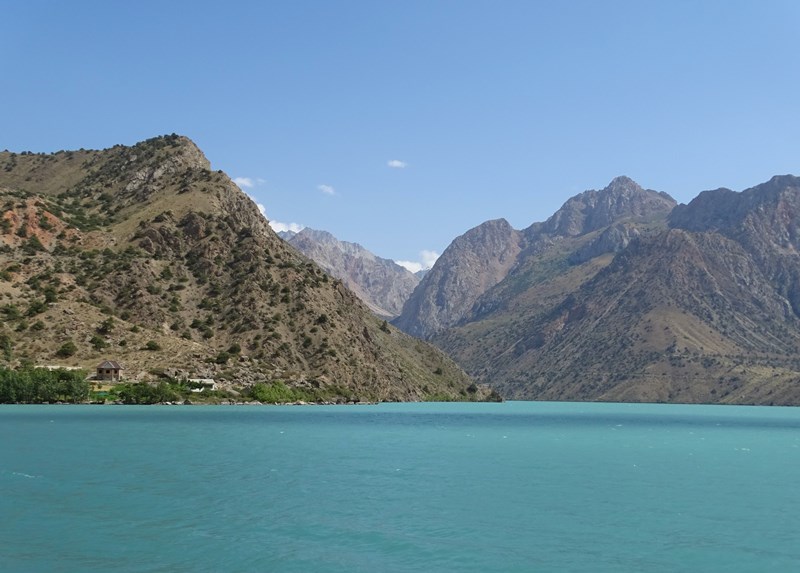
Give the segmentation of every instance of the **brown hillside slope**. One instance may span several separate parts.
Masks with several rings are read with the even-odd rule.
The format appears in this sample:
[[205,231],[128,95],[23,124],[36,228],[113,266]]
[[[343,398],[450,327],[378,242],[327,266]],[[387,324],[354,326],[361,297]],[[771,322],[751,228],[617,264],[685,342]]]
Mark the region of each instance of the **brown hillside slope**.
[[[130,147],[118,146],[105,150],[30,154],[0,153],[0,199],[2,207],[2,251],[0,255],[0,315],[5,362],[55,363],[90,367],[106,357],[122,361],[130,377],[146,379],[165,371],[173,375],[210,376],[235,386],[279,379],[332,396],[378,400],[416,400],[431,397],[469,399],[480,394],[461,370],[437,350],[384,325],[345,287],[279,239],[247,196],[224,173],[211,171],[209,162],[190,140],[175,135],[155,138]],[[71,357],[59,357],[56,351],[69,341],[78,348]]]

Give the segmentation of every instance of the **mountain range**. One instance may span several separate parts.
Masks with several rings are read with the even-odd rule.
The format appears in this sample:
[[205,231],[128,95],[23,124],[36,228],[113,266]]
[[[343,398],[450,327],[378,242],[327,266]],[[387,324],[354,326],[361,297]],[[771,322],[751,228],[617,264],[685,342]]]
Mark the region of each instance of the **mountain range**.
[[687,205],[678,205],[666,194],[644,189],[627,177],[618,177],[602,190],[585,192],[568,200],[552,217],[518,232],[504,220],[487,221],[454,240],[417,287],[394,323],[408,332],[435,342],[479,381],[492,385],[508,398],[523,399],[785,404],[800,404],[800,244],[800,179],[781,175],[741,193],[723,189],[701,193]]
[[280,381],[331,401],[455,399],[484,399],[491,392],[477,385],[441,351],[403,333],[374,315],[343,283],[278,238],[254,204],[222,171],[212,171],[208,160],[189,139],[172,134],[129,146],[52,153],[0,152],[0,361],[8,365],[35,364],[91,368],[104,359],[120,361],[129,379],[148,380],[163,377],[211,377],[234,391],[261,382]]
[[686,205],[679,205],[667,194],[645,189],[627,177],[618,177],[603,189],[586,191],[570,199],[548,219],[517,231],[504,219],[488,221],[456,238],[422,278],[353,244],[310,229],[278,238],[252,201],[223,172],[211,170],[209,162],[189,139],[173,135],[98,151],[0,152],[0,363],[91,367],[106,358],[122,362],[130,379],[212,377],[235,391],[263,381],[281,381],[326,400],[488,399],[493,390],[514,399],[786,404],[800,404],[800,179],[786,174],[741,192],[722,189],[702,192]]

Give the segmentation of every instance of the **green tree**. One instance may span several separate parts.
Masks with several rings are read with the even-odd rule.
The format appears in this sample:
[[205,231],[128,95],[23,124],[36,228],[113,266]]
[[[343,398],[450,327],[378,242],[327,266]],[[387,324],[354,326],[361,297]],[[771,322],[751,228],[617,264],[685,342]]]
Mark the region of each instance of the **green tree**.
[[98,351],[103,349],[107,347],[108,345],[104,339],[96,334],[90,339],[90,343],[94,349]]
[[57,292],[55,288],[51,286],[48,286],[44,289],[45,303],[49,304],[56,302],[57,298]]
[[67,358],[73,356],[77,351],[77,347],[72,340],[68,340],[60,347],[56,353],[56,356],[62,358]]
[[83,371],[62,369],[50,370],[42,368],[25,367],[15,370],[0,367],[0,403],[26,403],[59,401],[80,402],[87,400],[89,393],[89,384]]
[[36,300],[31,302],[27,310],[26,315],[30,317],[34,316],[43,312],[47,309],[47,303],[43,300]]
[[113,330],[114,326],[114,317],[108,317],[103,321],[97,329],[97,332],[102,335],[106,335],[110,334]]
[[13,356],[13,339],[7,333],[3,332],[4,333],[0,333],[0,353],[5,361],[10,361]]
[[12,303],[8,303],[2,307],[2,311],[5,315],[7,320],[15,320],[21,317],[21,313],[17,306]]

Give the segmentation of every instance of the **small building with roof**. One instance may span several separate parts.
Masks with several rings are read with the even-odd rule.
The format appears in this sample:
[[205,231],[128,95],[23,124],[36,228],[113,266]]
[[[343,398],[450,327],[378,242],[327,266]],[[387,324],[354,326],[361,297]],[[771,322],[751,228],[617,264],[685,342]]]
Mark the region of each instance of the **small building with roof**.
[[96,366],[96,378],[100,380],[119,381],[122,379],[122,372],[124,369],[120,363],[112,360],[106,360]]

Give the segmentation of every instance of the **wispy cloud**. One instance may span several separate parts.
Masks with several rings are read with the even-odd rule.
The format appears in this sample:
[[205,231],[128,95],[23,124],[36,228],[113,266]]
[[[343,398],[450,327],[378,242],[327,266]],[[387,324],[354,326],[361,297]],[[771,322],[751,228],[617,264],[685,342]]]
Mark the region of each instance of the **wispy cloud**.
[[387,162],[387,166],[391,168],[403,169],[403,168],[407,167],[407,163],[403,161],[396,159],[392,159]]
[[255,183],[252,178],[246,177],[237,177],[233,179],[234,183],[242,189],[251,188],[255,187]]
[[433,265],[439,257],[440,255],[434,251],[424,250],[419,253],[420,261],[410,261],[400,260],[394,262],[413,273],[432,268]]
[[326,184],[321,184],[317,186],[318,190],[327,195],[335,195],[336,193],[335,189],[331,186]]

